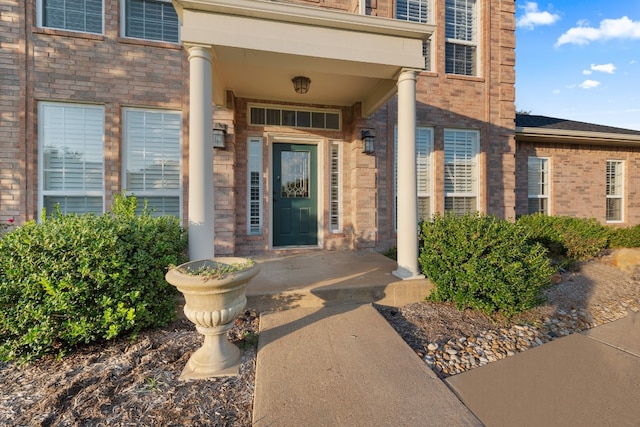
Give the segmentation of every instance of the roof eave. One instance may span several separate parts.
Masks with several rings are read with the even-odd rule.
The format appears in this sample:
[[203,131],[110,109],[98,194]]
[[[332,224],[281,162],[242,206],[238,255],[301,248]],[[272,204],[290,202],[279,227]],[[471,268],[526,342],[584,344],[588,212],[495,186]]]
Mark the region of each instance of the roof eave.
[[364,15],[328,9],[268,1],[254,0],[173,0],[174,6],[180,16],[182,9],[200,10],[225,14],[267,19],[271,20],[332,28],[336,28],[369,33],[389,35],[400,37],[427,40],[435,30],[436,25],[403,21],[395,19]]
[[593,132],[538,128],[532,127],[516,127],[516,139],[523,141],[540,141],[554,143],[586,144],[593,145],[622,146],[640,146],[640,135],[633,135],[617,133]]

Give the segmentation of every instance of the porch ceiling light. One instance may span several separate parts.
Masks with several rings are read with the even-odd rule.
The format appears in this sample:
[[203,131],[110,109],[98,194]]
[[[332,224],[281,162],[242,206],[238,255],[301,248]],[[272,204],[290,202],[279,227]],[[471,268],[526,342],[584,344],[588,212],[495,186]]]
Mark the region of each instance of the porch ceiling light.
[[294,87],[295,92],[299,94],[305,94],[308,92],[311,81],[308,77],[302,76],[297,76],[292,79],[292,80]]
[[220,148],[225,149],[225,137],[227,130],[227,125],[222,123],[215,123],[212,130],[212,140],[214,148]]
[[375,148],[374,144],[375,140],[375,132],[372,130],[364,130],[362,131],[363,153],[369,154],[373,154],[375,152]]

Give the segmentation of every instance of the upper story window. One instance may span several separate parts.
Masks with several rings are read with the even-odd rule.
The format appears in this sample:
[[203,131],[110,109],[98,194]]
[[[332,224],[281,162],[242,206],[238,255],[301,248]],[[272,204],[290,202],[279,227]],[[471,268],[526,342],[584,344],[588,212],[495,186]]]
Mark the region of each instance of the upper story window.
[[38,4],[39,18],[39,22],[40,26],[44,27],[99,34],[103,33],[103,0],[39,0]]
[[171,42],[175,43],[179,42],[179,23],[177,14],[170,0],[123,0],[124,12],[122,15],[124,36],[133,38]]
[[449,74],[455,74],[471,76],[477,75],[477,11],[476,0],[446,0],[445,7],[445,35],[446,39],[445,50],[445,72]]
[[412,21],[413,22],[427,23],[431,21],[430,17],[431,11],[431,0],[396,0],[396,18],[400,20]]
[[[413,22],[426,23],[432,22],[431,15],[432,13],[431,0],[396,0],[396,19]],[[425,59],[425,70],[431,70],[431,45],[430,40],[423,41],[423,55]]]

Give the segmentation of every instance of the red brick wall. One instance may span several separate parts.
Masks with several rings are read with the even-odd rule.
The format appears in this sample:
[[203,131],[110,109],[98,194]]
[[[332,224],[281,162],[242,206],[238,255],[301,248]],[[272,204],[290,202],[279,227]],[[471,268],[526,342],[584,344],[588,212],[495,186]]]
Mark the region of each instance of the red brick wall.
[[[184,124],[183,141],[187,145],[188,101],[188,65],[185,52],[181,45],[121,38],[119,16],[120,0],[104,0],[105,18],[103,35],[87,34],[61,30],[40,28],[36,26],[35,0],[25,1],[11,1],[13,13],[1,16],[24,23],[10,56],[17,73],[11,77],[21,82],[19,100],[13,100],[7,113],[18,121],[9,140],[2,138],[2,143],[20,151],[21,166],[13,169],[19,177],[9,184],[3,179],[2,186],[13,185],[21,187],[15,196],[21,206],[5,211],[5,203],[0,209],[3,215],[19,213],[21,222],[39,217],[37,210],[37,151],[38,145],[37,122],[38,102],[43,101],[99,104],[105,106],[105,183],[107,209],[113,199],[113,195],[121,191],[121,120],[123,107],[161,108],[182,111]],[[183,169],[187,170],[187,159],[185,154]]]
[[16,224],[24,222],[25,218],[24,208],[27,201],[27,178],[24,172],[27,161],[27,154],[25,142],[25,111],[27,103],[25,99],[26,83],[24,78],[26,42],[24,38],[26,5],[23,0],[7,0],[0,3],[0,67],[2,71],[0,77],[0,227],[10,219],[15,219]]
[[629,226],[640,224],[640,205],[639,201],[640,181],[640,148],[623,148],[570,144],[546,144],[527,142],[518,142],[517,157],[516,193],[518,205],[518,215],[527,214],[527,162],[529,156],[546,157],[550,159],[550,175],[551,183],[549,205],[551,215],[568,216],[587,218],[594,218],[604,224],[606,223],[606,160],[624,160],[625,192],[622,225]]

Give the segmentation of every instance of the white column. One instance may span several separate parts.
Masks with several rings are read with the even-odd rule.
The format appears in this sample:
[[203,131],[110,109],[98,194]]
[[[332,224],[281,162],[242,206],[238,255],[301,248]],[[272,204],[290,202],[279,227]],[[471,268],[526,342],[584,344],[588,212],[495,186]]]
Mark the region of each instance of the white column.
[[214,197],[212,130],[212,56],[209,48],[205,46],[189,46],[190,88],[189,117],[189,179],[188,202],[188,219],[189,259],[194,260],[212,258],[214,254]]
[[425,277],[419,274],[418,263],[418,223],[417,200],[416,135],[416,70],[403,70],[398,79],[398,150],[397,157],[398,161],[397,192],[397,259],[398,267],[392,274],[402,279],[419,279]]

